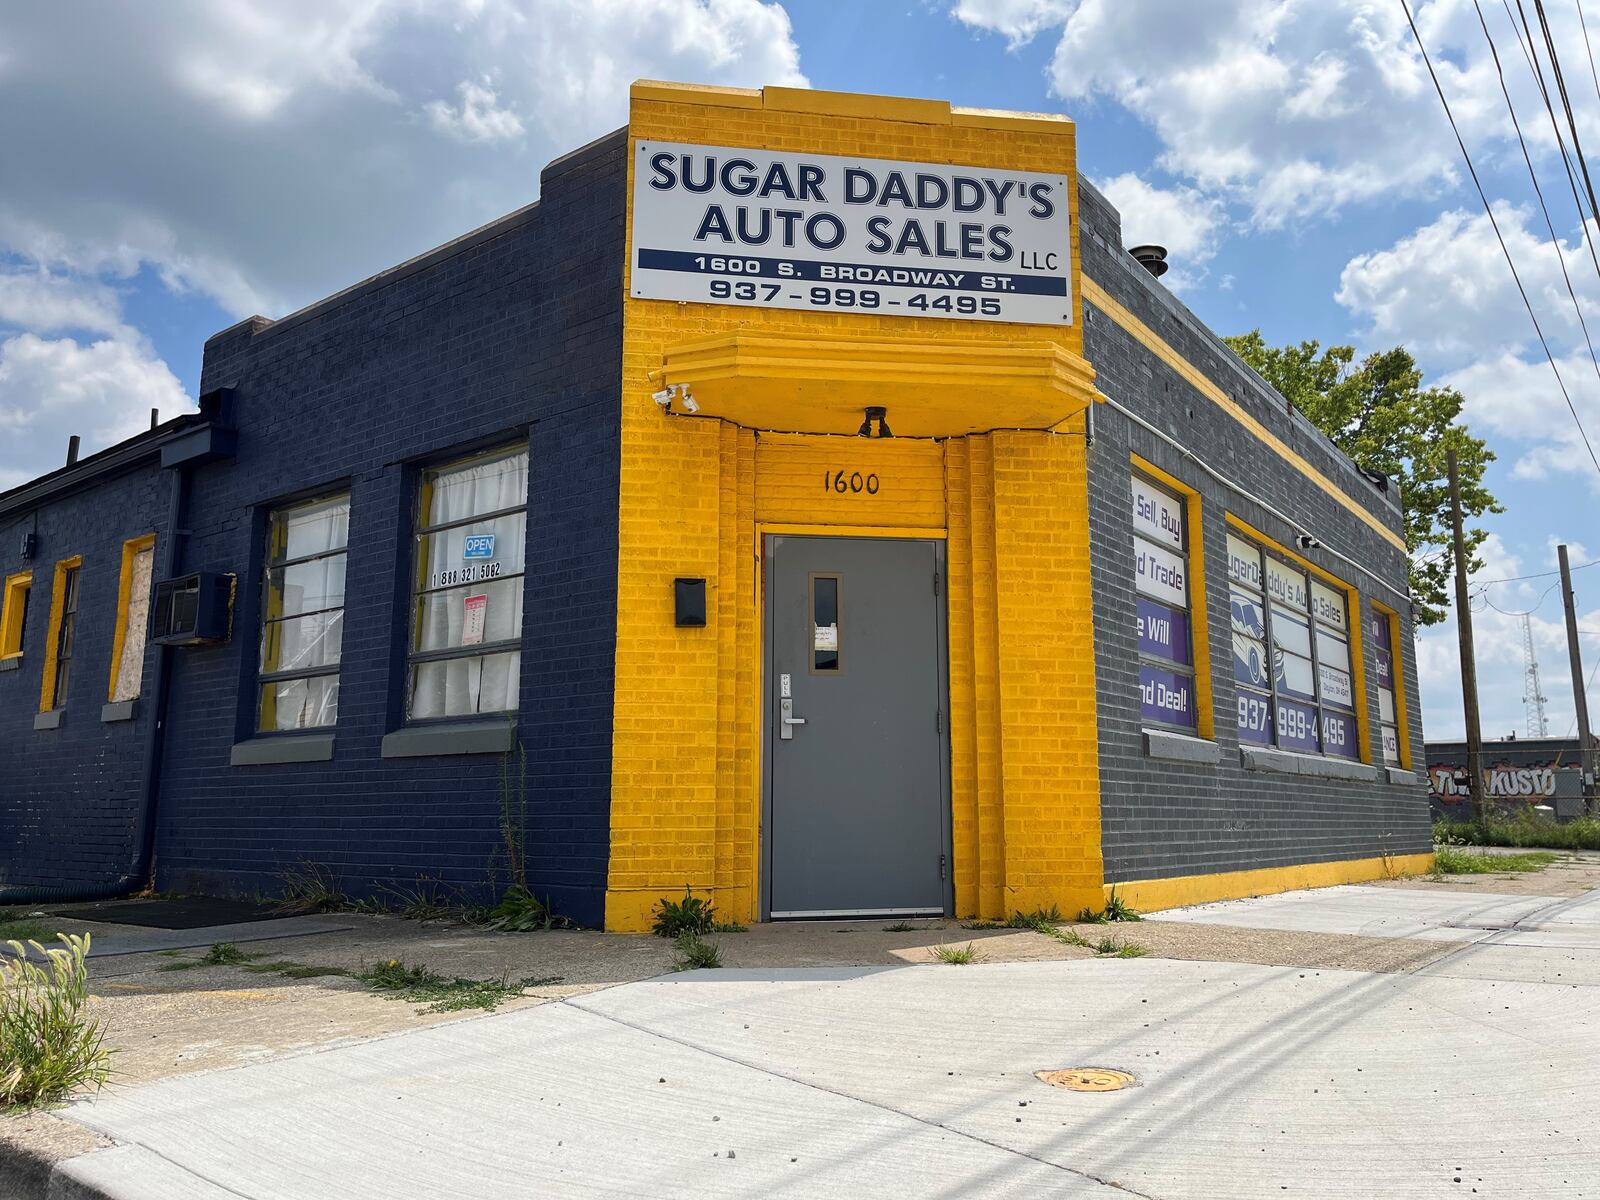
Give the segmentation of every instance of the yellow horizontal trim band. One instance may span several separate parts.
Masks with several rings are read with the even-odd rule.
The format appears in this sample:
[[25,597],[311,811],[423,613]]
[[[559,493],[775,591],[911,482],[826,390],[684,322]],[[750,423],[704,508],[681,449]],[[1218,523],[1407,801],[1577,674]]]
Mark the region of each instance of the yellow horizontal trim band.
[[1240,423],[1253,435],[1399,550],[1406,551],[1405,540],[1269,430],[1140,320],[1115,300],[1096,282],[1086,275],[1081,280],[1082,299],[1098,308],[1164,362],[1202,394]]
[[941,527],[875,526],[777,523],[759,523],[758,530],[759,535],[869,537],[938,540],[947,538],[947,530]]
[[1118,897],[1139,911],[1146,912],[1232,899],[1426,873],[1434,868],[1433,853],[1418,854],[1302,864],[1279,867],[1108,884],[1103,888],[1108,898],[1114,888]]

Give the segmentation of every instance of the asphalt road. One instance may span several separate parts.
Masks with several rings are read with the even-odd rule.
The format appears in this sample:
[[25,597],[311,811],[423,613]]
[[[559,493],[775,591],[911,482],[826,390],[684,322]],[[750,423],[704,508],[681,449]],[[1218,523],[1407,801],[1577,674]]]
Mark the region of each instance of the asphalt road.
[[[120,1144],[63,1163],[59,1186],[124,1200],[447,1197],[1128,1197],[1600,1197],[1600,893],[1556,898],[1350,886],[1162,913],[1162,921],[1450,942],[1448,952],[1407,974],[1149,959],[705,971],[646,980],[535,1007],[110,1092],[67,1113]],[[1103,1066],[1133,1073],[1135,1086],[1101,1094],[1063,1091],[1036,1080],[1035,1071]]]

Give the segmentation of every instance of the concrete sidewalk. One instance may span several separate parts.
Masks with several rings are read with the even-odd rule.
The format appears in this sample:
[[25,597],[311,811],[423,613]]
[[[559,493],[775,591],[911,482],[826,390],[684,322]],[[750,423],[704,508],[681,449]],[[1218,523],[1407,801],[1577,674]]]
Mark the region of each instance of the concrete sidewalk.
[[[1592,1144],[1600,1080],[1600,893],[1569,900],[1370,888],[1325,889],[1162,915],[1148,926],[1198,922],[1347,933],[1397,927],[1446,954],[1409,974],[1140,959],[891,967],[724,970],[661,977],[544,1005],[265,1062],[108,1092],[68,1114],[119,1144],[62,1163],[52,1196],[273,1198],[430,1196],[453,1197],[1079,1196],[1226,1197],[1600,1196],[1600,1148]],[[1120,1067],[1139,1079],[1128,1091],[1093,1094],[1060,1091],[1034,1079],[1034,1072],[1073,1066]]]

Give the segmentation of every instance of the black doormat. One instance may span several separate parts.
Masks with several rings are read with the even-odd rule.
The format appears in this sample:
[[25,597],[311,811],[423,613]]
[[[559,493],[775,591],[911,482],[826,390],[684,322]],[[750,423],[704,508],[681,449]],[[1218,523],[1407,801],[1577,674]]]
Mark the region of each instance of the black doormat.
[[68,917],[84,921],[115,923],[174,930],[278,919],[289,915],[259,901],[206,897],[183,897],[167,900],[105,901],[50,910],[50,915]]

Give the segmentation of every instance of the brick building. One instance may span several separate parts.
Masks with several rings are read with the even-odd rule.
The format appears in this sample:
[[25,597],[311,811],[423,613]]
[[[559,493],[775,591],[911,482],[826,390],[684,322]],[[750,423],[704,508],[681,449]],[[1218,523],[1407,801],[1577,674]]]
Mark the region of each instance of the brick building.
[[200,411],[0,496],[0,898],[115,892],[151,873],[160,888],[270,894],[299,863],[323,866],[352,894],[432,883],[480,900],[508,879],[504,826],[517,830],[531,887],[580,922],[639,930],[657,899],[692,885],[731,919],[866,913],[981,913],[1097,905],[1113,884],[1141,908],[1370,877],[1430,848],[1401,513],[1392,483],[1365,476],[1221,344],[1122,244],[1118,214],[1076,174],[1073,124],[1058,118],[788,89],[747,90],[636,84],[628,127],[548,166],[534,205],[283,319],[244,321],[207,342]]

